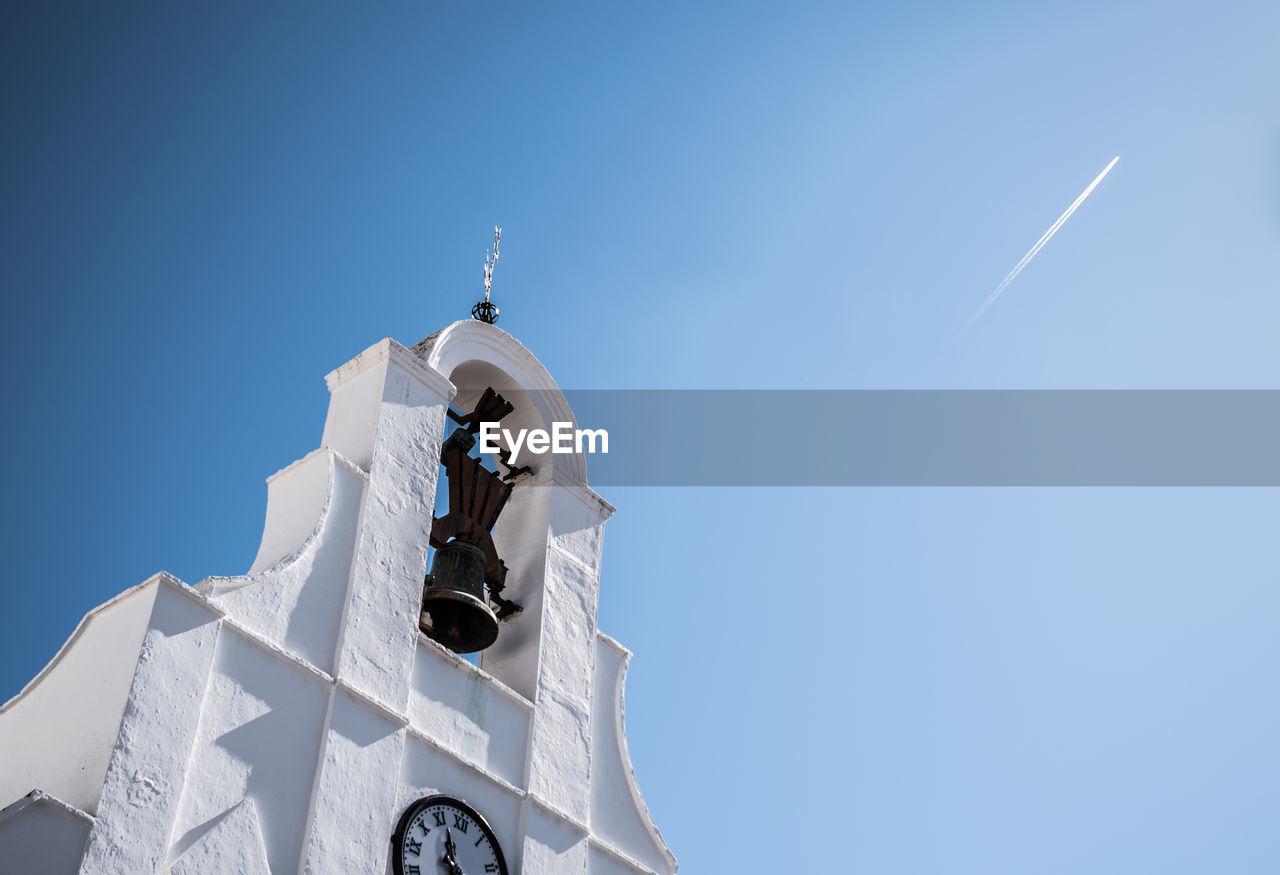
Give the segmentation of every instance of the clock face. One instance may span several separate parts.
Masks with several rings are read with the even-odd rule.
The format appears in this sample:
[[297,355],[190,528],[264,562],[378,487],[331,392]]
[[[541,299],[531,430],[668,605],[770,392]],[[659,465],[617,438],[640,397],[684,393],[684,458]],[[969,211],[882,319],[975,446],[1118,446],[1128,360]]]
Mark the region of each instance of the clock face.
[[403,813],[392,839],[393,867],[396,875],[506,875],[508,871],[497,839],[485,820],[472,808],[456,798],[443,795],[434,795],[417,800]]

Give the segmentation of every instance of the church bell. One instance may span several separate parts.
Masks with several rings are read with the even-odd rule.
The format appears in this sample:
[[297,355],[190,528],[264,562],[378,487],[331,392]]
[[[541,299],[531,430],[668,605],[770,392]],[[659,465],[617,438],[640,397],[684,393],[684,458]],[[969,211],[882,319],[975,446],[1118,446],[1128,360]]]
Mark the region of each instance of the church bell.
[[[474,411],[464,416],[448,411],[448,416],[460,425],[443,443],[441,457],[449,487],[449,513],[433,519],[429,542],[436,550],[429,573],[425,576],[419,627],[429,637],[456,653],[474,653],[493,644],[499,633],[499,622],[521,611],[520,605],[502,597],[507,569],[498,555],[491,532],[513,489],[504,477],[483,467],[480,460],[470,455],[481,422],[498,422],[515,408],[490,387],[481,396]],[[496,615],[489,602],[498,607]]]
[[427,635],[456,653],[470,653],[486,649],[496,640],[499,630],[497,617],[487,603],[485,589],[486,555],[482,548],[463,540],[455,539],[437,549],[424,586],[420,625]]

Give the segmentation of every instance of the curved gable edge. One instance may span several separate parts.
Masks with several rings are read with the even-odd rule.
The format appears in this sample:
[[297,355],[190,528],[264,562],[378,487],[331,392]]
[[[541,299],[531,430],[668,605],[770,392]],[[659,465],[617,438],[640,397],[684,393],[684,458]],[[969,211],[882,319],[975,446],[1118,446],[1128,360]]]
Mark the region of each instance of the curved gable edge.
[[351,558],[354,554],[360,510],[368,474],[334,450],[323,446],[269,478],[267,517],[258,558],[249,574],[238,576],[210,576],[196,584],[195,590],[220,606],[235,621],[323,671],[331,673]]
[[677,872],[677,861],[658,830],[640,791],[626,743],[624,695],[625,679],[632,653],[603,632],[597,632],[596,643],[594,712],[592,722],[591,823],[593,830],[638,861],[658,872]]
[[5,805],[36,788],[92,815],[96,812],[107,767],[114,746],[160,580],[181,584],[163,572],[123,592],[87,613],[48,664],[13,698],[0,707],[0,750],[22,752],[21,756],[8,758],[0,772],[0,805]]

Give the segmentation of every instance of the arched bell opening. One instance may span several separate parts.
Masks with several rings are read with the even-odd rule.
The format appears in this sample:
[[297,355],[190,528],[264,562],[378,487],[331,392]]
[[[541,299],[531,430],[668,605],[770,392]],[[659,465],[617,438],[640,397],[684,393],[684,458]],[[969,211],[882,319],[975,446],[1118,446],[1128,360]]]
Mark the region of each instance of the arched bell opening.
[[[465,361],[449,375],[457,390],[441,454],[441,474],[435,500],[432,546],[424,586],[422,631],[531,699],[536,686],[550,490],[538,488],[551,480],[553,464],[550,455],[513,454],[509,443],[499,453],[483,454],[481,442],[475,439],[477,416],[488,422],[494,417],[510,432],[548,428],[536,400],[499,369],[485,362]],[[459,510],[465,510],[466,524],[458,523]]]

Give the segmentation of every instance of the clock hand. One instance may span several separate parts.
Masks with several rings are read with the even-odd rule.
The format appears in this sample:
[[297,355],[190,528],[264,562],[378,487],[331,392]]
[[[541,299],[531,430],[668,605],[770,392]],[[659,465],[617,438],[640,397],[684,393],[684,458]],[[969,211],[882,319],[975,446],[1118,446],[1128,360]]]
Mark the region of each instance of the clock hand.
[[449,875],[466,875],[457,863],[455,858],[456,846],[453,842],[450,829],[446,826],[446,831],[445,854],[442,861],[448,869]]

